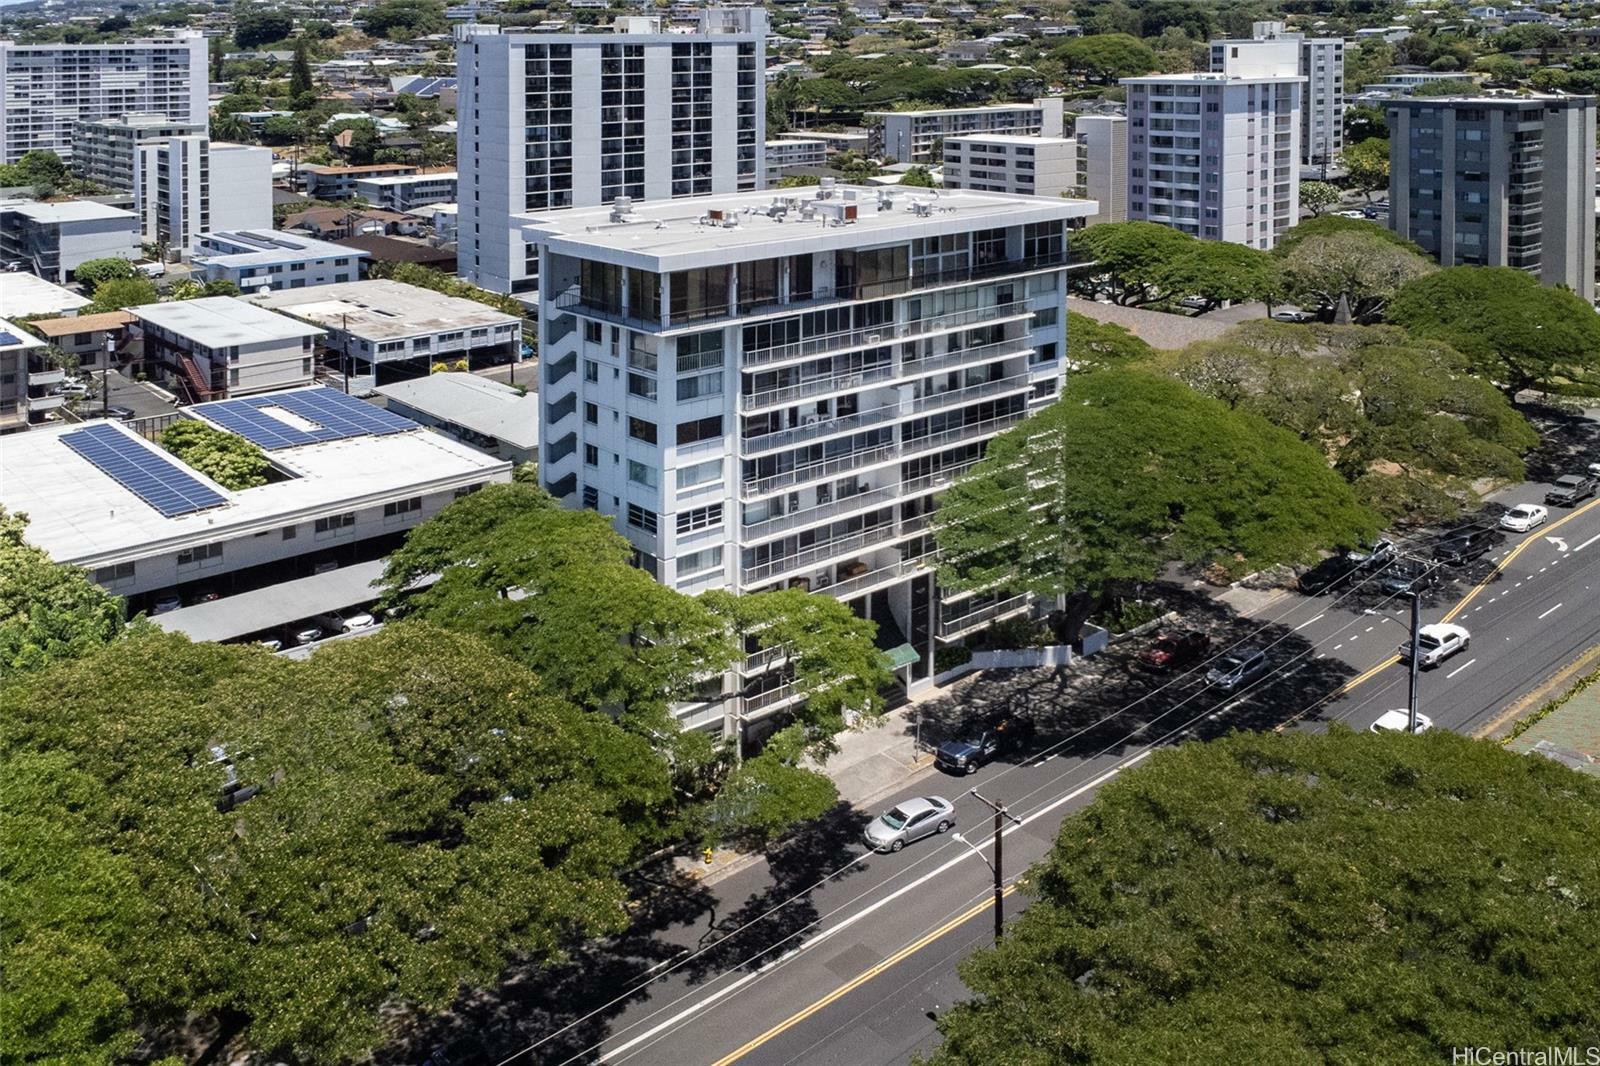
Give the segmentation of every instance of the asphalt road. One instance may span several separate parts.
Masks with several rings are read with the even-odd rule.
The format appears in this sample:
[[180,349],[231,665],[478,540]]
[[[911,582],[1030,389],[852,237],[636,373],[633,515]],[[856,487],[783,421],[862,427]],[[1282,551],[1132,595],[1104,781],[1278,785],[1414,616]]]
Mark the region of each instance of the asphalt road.
[[[750,869],[716,886],[715,897],[737,908],[708,939],[692,921],[664,934],[680,948],[655,963],[655,981],[515,1061],[643,1063],[898,1063],[938,1042],[933,1018],[965,993],[956,969],[960,959],[992,936],[991,873],[983,858],[950,837],[928,838],[895,855],[867,855],[853,839],[861,820],[845,818],[798,847],[803,855]],[[1321,728],[1336,720],[1362,730],[1383,712],[1406,703],[1407,671],[1394,654],[1409,625],[1409,602],[1378,593],[1374,583],[1319,598],[1286,593],[1251,618],[1215,633],[1214,651],[1242,638],[1267,647],[1274,672],[1247,691],[1221,695],[1193,674],[1168,681],[1146,679],[1108,659],[1093,683],[1136,705],[1105,720],[1061,719],[1041,739],[1045,757],[991,766],[964,780],[930,769],[891,800],[934,793],[955,800],[961,831],[988,854],[992,835],[988,809],[965,789],[1004,799],[1026,824],[1006,831],[1006,883],[1046,854],[1064,817],[1092,799],[1096,786],[1141,761],[1159,744],[1240,728]],[[1600,499],[1570,511],[1553,509],[1545,529],[1512,535],[1491,554],[1462,568],[1424,598],[1423,621],[1454,620],[1472,632],[1470,648],[1421,676],[1421,708],[1440,727],[1472,733],[1600,638]],[[1004,695],[1048,716],[1082,695],[1035,674]],[[1500,496],[1502,505],[1541,498],[1543,486],[1537,483]],[[612,996],[629,992],[637,980],[610,988]]]

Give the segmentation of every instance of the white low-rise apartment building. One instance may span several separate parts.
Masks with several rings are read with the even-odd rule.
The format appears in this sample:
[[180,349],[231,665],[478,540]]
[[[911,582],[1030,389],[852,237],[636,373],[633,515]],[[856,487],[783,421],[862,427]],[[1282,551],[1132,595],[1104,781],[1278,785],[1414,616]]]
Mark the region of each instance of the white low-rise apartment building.
[[416,208],[439,203],[453,203],[457,200],[458,174],[454,171],[431,173],[421,173],[357,179],[354,186],[355,195],[364,199],[373,206],[397,212],[409,212]]
[[[826,178],[820,187],[547,213],[524,228],[540,256],[541,480],[559,499],[608,514],[638,550],[640,564],[665,584],[693,594],[713,587],[748,592],[795,586],[837,597],[879,624],[880,642],[906,660],[912,688],[930,683],[935,648],[1007,613],[1029,610],[1027,597],[948,596],[936,589],[930,521],[938,491],[982,456],[987,441],[1058,397],[1063,379],[1068,225],[1094,211],[1085,201],[971,192],[840,187]],[[792,689],[759,657],[735,678],[735,698],[684,714],[685,725],[730,733],[794,701]]]
[[778,139],[821,140],[830,154],[852,151],[860,155],[867,155],[871,145],[872,135],[863,130],[792,130],[776,134]]
[[312,290],[278,291],[246,296],[253,303],[326,328],[330,364],[366,388],[430,374],[438,363],[454,369],[474,370],[517,362],[521,356],[521,320],[480,303],[387,279],[375,279],[322,286]]
[[0,435],[28,429],[30,424],[42,422],[46,413],[64,405],[66,398],[50,391],[65,381],[65,371],[40,359],[45,343],[11,322],[0,318]]
[[1098,209],[1087,221],[1088,225],[1125,221],[1128,217],[1128,125],[1126,117],[1121,115],[1086,115],[1077,117],[1074,138],[1074,175],[1072,184],[1079,194],[1097,203]]
[[411,175],[419,169],[412,164],[387,164],[353,165],[305,165],[298,170],[307,196],[321,200],[334,200],[349,199],[356,195],[357,182],[383,177]]
[[1240,45],[1226,72],[1159,75],[1123,79],[1128,104],[1128,219],[1163,223],[1202,239],[1224,240],[1261,249],[1272,249],[1279,235],[1299,221],[1299,148],[1303,78],[1298,73],[1298,53],[1291,42],[1251,42],[1251,47]]
[[144,370],[193,403],[308,385],[313,381],[316,340],[324,331],[287,316],[264,310],[234,297],[209,297],[136,306],[127,309],[136,319],[142,337]]
[[609,203],[617,196],[651,200],[758,189],[764,181],[766,13],[762,7],[708,8],[698,11],[693,32],[673,32],[656,17],[619,16],[605,32],[563,33],[507,32],[497,25],[456,26],[458,87],[459,274],[476,285],[502,293],[530,293],[537,288],[533,253],[520,239],[517,217],[532,212]]
[[1076,165],[1076,143],[1072,138],[1005,134],[972,134],[946,138],[943,143],[943,167],[942,182],[945,188],[1028,195],[1061,196],[1073,188]]
[[[321,386],[187,407],[177,417],[195,418],[258,443],[275,469],[268,484],[240,490],[225,489],[141,435],[136,426],[110,421],[46,425],[7,439],[0,451],[0,505],[30,517],[25,537],[59,563],[86,567],[97,584],[128,598],[129,613],[220,595],[226,597],[313,574],[369,563],[395,549],[409,530],[457,498],[488,483],[509,481],[512,466],[388,412]],[[275,616],[258,608],[235,635],[291,623],[319,610],[296,596]]]
[[936,145],[945,139],[966,134],[1001,133],[1031,136],[1059,136],[1063,130],[1063,98],[1039,98],[1030,103],[1002,104],[976,107],[889,112],[867,112],[866,119],[875,124],[873,149],[877,154],[901,163],[938,164],[941,158]]
[[770,188],[795,168],[818,168],[826,165],[828,154],[827,144],[819,139],[786,138],[766,141],[765,152],[766,183]]
[[205,280],[226,280],[235,283],[246,295],[264,289],[295,289],[354,281],[360,277],[362,260],[370,256],[364,251],[288,232],[266,229],[231,231],[215,231],[201,235],[193,259],[193,270]]
[[68,161],[72,158],[75,129],[80,121],[111,118],[135,112],[164,114],[178,123],[204,124],[208,117],[208,45],[201,33],[185,31],[164,39],[143,39],[101,44],[22,44],[0,39],[0,163],[15,163],[30,150],[50,150]]
[[88,260],[111,257],[138,260],[141,255],[139,220],[133,212],[87,200],[46,202],[31,200],[0,200],[0,259],[54,283],[71,281],[78,266]]

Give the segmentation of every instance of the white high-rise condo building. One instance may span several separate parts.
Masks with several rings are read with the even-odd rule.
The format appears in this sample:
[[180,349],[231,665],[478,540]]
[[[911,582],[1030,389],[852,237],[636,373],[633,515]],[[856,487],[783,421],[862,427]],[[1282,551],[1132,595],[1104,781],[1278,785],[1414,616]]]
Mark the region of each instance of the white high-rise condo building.
[[161,113],[174,122],[204,126],[208,118],[208,41],[198,33],[182,32],[170,38],[81,45],[51,44],[25,45],[0,39],[0,162],[14,163],[30,150],[48,150],[70,160],[76,126],[80,121],[107,119],[134,112]]
[[872,126],[871,150],[898,162],[938,165],[941,160],[940,142],[946,137],[982,133],[999,133],[1032,136],[1059,136],[1063,130],[1063,97],[1037,99],[1031,102],[990,105],[976,107],[889,112],[868,112],[865,117]]
[[1304,34],[1287,32],[1283,22],[1264,21],[1252,23],[1252,37],[1248,39],[1224,39],[1211,42],[1211,71],[1227,73],[1231,52],[1277,42],[1290,43],[1298,52],[1298,73],[1307,80],[1302,105],[1300,161],[1303,166],[1322,170],[1335,162],[1343,147],[1343,121],[1345,108],[1344,77],[1344,41],[1340,38],[1308,38]]
[[943,185],[947,188],[1046,196],[1065,196],[1075,183],[1076,143],[1072,138],[999,134],[971,134],[947,138],[943,143]]
[[1086,221],[1089,225],[1127,220],[1128,164],[1128,124],[1125,116],[1085,116],[1077,117],[1074,137],[1075,151],[1073,184],[1084,197],[1097,203],[1099,210]]
[[503,293],[525,293],[537,287],[533,253],[520,237],[515,215],[607,203],[619,196],[650,200],[759,189],[764,179],[766,14],[762,7],[702,9],[696,32],[664,32],[659,18],[621,17],[604,33],[563,34],[503,33],[498,25],[457,26],[459,205],[459,274],[476,284]]
[[1594,96],[1396,97],[1386,102],[1390,136],[1389,229],[1423,247],[1443,265],[1509,266],[1527,271],[1548,285],[1565,285],[1588,301],[1594,299],[1596,100]]
[[1278,42],[1250,42],[1239,47],[1226,72],[1161,75],[1124,79],[1128,109],[1128,219],[1164,223],[1196,237],[1234,242],[1261,249],[1272,249],[1278,236],[1299,220],[1298,167],[1302,84],[1293,50]]
[[[820,187],[546,213],[523,229],[540,258],[541,480],[560,499],[610,515],[637,549],[639,564],[670,587],[691,593],[717,588],[748,592],[796,586],[837,597],[878,623],[880,644],[899,653],[914,688],[930,682],[936,646],[1031,605],[1027,596],[943,594],[935,585],[930,519],[940,490],[982,457],[987,441],[1058,397],[1064,377],[1067,225],[1095,210],[1087,201],[976,192],[838,187],[826,178]],[[766,658],[756,655],[731,681],[732,695],[682,712],[686,726],[735,731],[798,698]]]

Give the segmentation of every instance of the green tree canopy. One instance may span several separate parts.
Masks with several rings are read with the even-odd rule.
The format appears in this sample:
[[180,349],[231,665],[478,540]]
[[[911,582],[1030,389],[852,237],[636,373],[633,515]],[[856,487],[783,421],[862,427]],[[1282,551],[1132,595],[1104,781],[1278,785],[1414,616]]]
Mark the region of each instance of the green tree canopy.
[[1590,1046],[1600,1022],[1600,912],[1600,866],[1593,859],[1600,833],[1600,782],[1543,758],[1522,756],[1439,729],[1419,737],[1356,733],[1337,727],[1326,735],[1242,733],[1166,751],[1102,788],[1092,804],[1066,822],[1049,857],[1031,870],[1026,889],[1033,897],[1000,946],[966,960],[961,974],[975,997],[940,1016],[944,1045],[930,1058],[933,1066],[1173,1061],[1174,1055],[1213,1062],[1428,1062],[1450,1047]]
[[154,303],[160,299],[153,281],[142,275],[125,278],[115,278],[97,283],[94,287],[92,302],[82,309],[83,313],[98,313]]
[[1105,296],[1122,305],[1138,305],[1154,301],[1162,296],[1161,280],[1169,264],[1183,255],[1196,240],[1179,231],[1157,223],[1132,221],[1109,223],[1093,226],[1073,235],[1072,242],[1076,252],[1095,261],[1094,267],[1073,272],[1074,290],[1089,298]]
[[1281,258],[1289,255],[1298,244],[1309,239],[1344,234],[1357,234],[1386,242],[1411,251],[1420,256],[1427,256],[1422,248],[1374,221],[1329,215],[1300,222],[1286,231],[1275,243],[1273,254]]
[[937,184],[926,166],[917,165],[908,169],[902,177],[900,186],[913,187],[935,188]]
[[1072,598],[1062,635],[1074,639],[1083,618],[1120,582],[1151,581],[1165,564],[1176,561],[1241,570],[1311,558],[1322,547],[1360,542],[1378,525],[1319,451],[1254,414],[1235,409],[1173,380],[1140,370],[1116,369],[1072,377],[1060,401],[992,441],[983,461],[953,485],[942,500],[936,527],[942,583],[956,589],[997,587]]
[[381,0],[364,13],[363,22],[366,31],[369,35],[399,40],[405,40],[447,31],[448,27],[444,12],[445,6],[442,0]]
[[1067,318],[1068,356],[1069,372],[1082,373],[1140,363],[1152,357],[1156,353],[1150,345],[1121,326],[1113,323],[1103,323],[1081,313],[1069,311]]
[[1202,300],[1204,305],[1195,309],[1195,314],[1204,314],[1227,302],[1240,302],[1273,299],[1280,289],[1279,264],[1269,253],[1232,242],[1191,240],[1184,251],[1168,261],[1155,273],[1154,283],[1164,302],[1171,303],[1186,299]]
[[1389,177],[1389,142],[1386,138],[1370,137],[1346,148],[1340,155],[1340,161],[1346,170],[1351,186],[1369,196],[1374,191],[1387,188]]
[[58,660],[76,658],[120,635],[123,629],[123,601],[92,582],[84,569],[58,565],[43,551],[26,542],[24,535],[28,520],[26,514],[11,514],[0,506],[0,678],[38,670]]
[[266,4],[257,2],[238,6],[234,10],[234,41],[242,49],[252,49],[286,40],[293,33],[294,21],[291,13]]
[[1376,138],[1387,139],[1389,135],[1386,114],[1382,108],[1369,104],[1354,104],[1346,109],[1344,119],[1345,141],[1347,146],[1352,146],[1369,139]]
[[289,83],[289,92],[292,99],[298,101],[303,97],[314,94],[314,84],[310,65],[309,46],[306,37],[296,39]]
[[220,430],[196,419],[178,419],[160,433],[160,445],[179,459],[228,489],[235,491],[266,484],[271,465],[260,447],[238,435]]
[[131,279],[138,276],[138,272],[128,259],[116,257],[108,257],[83,261],[74,270],[74,279],[91,289],[108,280]]
[[1110,83],[1122,78],[1146,74],[1157,68],[1157,56],[1152,48],[1136,37],[1121,33],[1086,35],[1070,41],[1053,51],[1050,56],[1071,73],[1095,82]]
[[1302,181],[1299,186],[1299,193],[1301,205],[1315,216],[1321,216],[1323,212],[1338,205],[1340,198],[1338,188],[1326,182],[1316,181]]
[[1588,303],[1568,290],[1542,286],[1530,275],[1518,269],[1459,266],[1441,270],[1403,286],[1388,308],[1388,319],[1420,336],[1438,339],[1468,356],[1476,373],[1500,387],[1509,396],[1528,388],[1578,395],[1594,395],[1600,391],[1600,317]]
[[1283,290],[1287,298],[1303,308],[1331,312],[1344,300],[1354,321],[1367,324],[1380,320],[1387,304],[1405,284],[1438,270],[1432,260],[1390,239],[1393,235],[1372,225],[1371,232],[1350,230],[1297,239],[1281,257]]
[[1180,380],[1236,409],[1250,410],[1315,446],[1353,486],[1359,500],[1392,521],[1420,522],[1452,519],[1479,502],[1474,481],[1519,481],[1526,475],[1521,455],[1538,444],[1537,434],[1497,390],[1471,374],[1465,357],[1441,343],[1415,340],[1396,327],[1304,327],[1254,321],[1237,327],[1220,340],[1195,344],[1165,362]]
[[239,1017],[249,1047],[319,1063],[361,1058],[381,1036],[379,1008],[398,1001],[436,1010],[455,1000],[460,986],[492,982],[508,958],[549,959],[573,936],[599,936],[625,927],[624,891],[615,874],[635,852],[646,816],[668,798],[667,774],[646,742],[548,695],[533,674],[466,636],[409,623],[321,651],[306,663],[149,631],[0,693],[0,781],[5,781],[6,958],[0,1001],[7,1013],[8,1055],[24,1061],[50,1055],[103,1063],[130,1043],[130,1029],[169,1031],[192,1012]]

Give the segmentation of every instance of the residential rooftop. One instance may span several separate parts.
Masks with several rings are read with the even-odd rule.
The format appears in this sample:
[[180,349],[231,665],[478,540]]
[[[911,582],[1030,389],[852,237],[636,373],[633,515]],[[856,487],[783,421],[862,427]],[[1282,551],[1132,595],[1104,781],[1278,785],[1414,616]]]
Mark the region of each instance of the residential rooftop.
[[418,170],[417,166],[406,164],[375,164],[339,166],[307,164],[299,168],[303,172],[332,176],[373,174],[380,175],[393,174],[398,171],[411,172]]
[[943,108],[903,111],[870,111],[865,113],[867,117],[897,116],[922,117],[933,117],[958,114],[986,112],[1001,112],[1039,109],[1041,104],[1030,101],[965,107]]
[[201,251],[192,258],[198,263],[215,263],[224,267],[239,268],[303,261],[345,258],[362,253],[304,235],[277,230],[251,230],[247,231],[220,231],[203,237],[252,250],[233,252]]
[[127,219],[131,226],[137,217],[130,211],[89,200],[74,200],[49,202],[19,199],[15,200],[0,201],[0,210],[14,211],[40,223],[53,224],[68,222]]
[[514,387],[469,373],[444,372],[376,387],[376,391],[384,397],[441,420],[500,440],[519,448],[535,448],[538,443],[538,395],[533,392],[523,393]]
[[91,303],[89,299],[30,273],[18,271],[0,273],[0,317],[14,318],[38,315],[58,315],[75,311]]
[[1075,145],[1075,138],[1056,136],[973,132],[947,136],[944,140],[946,144],[952,141],[980,141],[988,143],[1023,145]]
[[372,341],[396,340],[454,330],[519,323],[519,319],[480,303],[387,279],[374,279],[252,294],[245,298],[254,304]]
[[394,187],[427,183],[437,181],[458,180],[458,171],[446,171],[382,176],[373,178],[363,179],[366,184],[375,185],[383,187]]
[[[247,534],[274,532],[286,525],[344,512],[362,501],[445,490],[509,476],[510,465],[419,426],[414,431],[353,437],[266,451],[274,466],[289,477],[245,490],[227,490],[186,465],[184,471],[226,499],[222,505],[167,518],[63,442],[62,437],[88,426],[109,425],[126,439],[119,453],[133,457],[148,453],[167,463],[174,457],[121,422],[96,420],[84,424],[35,426],[30,432],[8,436],[0,455],[0,506],[30,515],[25,538],[60,563],[103,566]],[[204,414],[205,404],[189,410]]]
[[136,306],[126,309],[145,323],[160,327],[213,348],[277,342],[322,335],[324,331],[284,315],[268,311],[235,297],[217,296]]
[[122,309],[95,314],[32,320],[28,325],[52,340],[87,332],[114,330],[124,327],[136,320],[134,315]]
[[[798,189],[719,194],[630,205],[620,219],[613,218],[614,207],[575,208],[522,216],[524,238],[561,254],[646,266],[658,270],[679,270],[724,263],[737,256],[796,254],[890,244],[967,229],[1085,218],[1099,210],[1096,201],[960,190],[894,189],[865,186],[825,185]],[[854,221],[842,220],[854,208]]]

